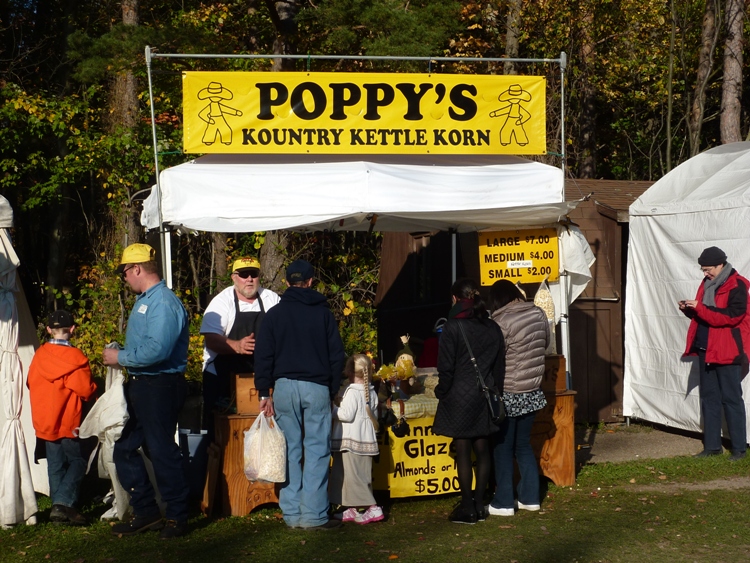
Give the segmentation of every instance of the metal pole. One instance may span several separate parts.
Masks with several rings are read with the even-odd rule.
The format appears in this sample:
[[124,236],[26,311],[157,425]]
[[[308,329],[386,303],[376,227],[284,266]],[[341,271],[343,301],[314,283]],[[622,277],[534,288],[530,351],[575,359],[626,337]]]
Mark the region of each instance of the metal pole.
[[238,59],[292,59],[315,60],[351,60],[358,61],[362,60],[379,61],[412,61],[435,62],[478,62],[482,63],[493,62],[551,63],[563,64],[561,59],[549,59],[545,58],[533,59],[498,57],[483,58],[479,57],[437,57],[415,56],[371,56],[349,55],[303,55],[281,54],[190,54],[158,53],[154,52],[150,55],[155,58],[163,58],[206,59],[215,58]]
[[155,172],[156,182],[155,186],[157,202],[160,245],[160,251],[162,263],[162,274],[168,287],[172,289],[171,254],[171,249],[166,248],[171,242],[165,231],[163,224],[162,203],[161,199],[159,157],[155,116],[151,66],[152,54],[150,46],[145,46],[145,56],[147,69],[149,92],[149,98],[152,132],[152,136],[155,165]]
[[[564,268],[560,275],[561,303],[562,307],[560,321],[560,329],[562,353],[565,359],[566,373],[566,389],[572,389],[572,379],[570,367],[570,337],[569,314],[569,293],[568,291],[569,275]],[[562,190],[562,201],[565,201],[566,154],[565,131],[565,90],[564,85],[567,62],[567,56],[565,52],[560,52],[560,62],[561,124],[560,128],[561,132],[561,144],[560,148],[561,160],[561,168],[563,181]]]

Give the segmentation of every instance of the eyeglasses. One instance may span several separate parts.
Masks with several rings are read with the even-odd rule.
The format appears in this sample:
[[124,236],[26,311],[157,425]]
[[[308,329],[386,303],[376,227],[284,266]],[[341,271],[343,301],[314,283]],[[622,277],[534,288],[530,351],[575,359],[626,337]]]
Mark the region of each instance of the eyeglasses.
[[703,273],[708,273],[717,267],[715,266],[711,266],[707,267],[702,267],[700,268]]
[[131,265],[130,267],[123,269],[123,270],[120,275],[123,280],[127,277],[126,276],[127,272],[135,267],[135,265]]
[[259,270],[255,269],[249,269],[251,270],[246,270],[235,272],[236,275],[242,279],[246,279],[249,277],[254,278],[258,278],[259,276]]

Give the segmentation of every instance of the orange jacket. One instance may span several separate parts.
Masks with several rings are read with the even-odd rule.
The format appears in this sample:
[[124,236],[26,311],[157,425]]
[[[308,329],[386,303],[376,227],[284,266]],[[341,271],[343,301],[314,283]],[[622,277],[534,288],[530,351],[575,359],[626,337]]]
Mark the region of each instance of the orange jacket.
[[81,418],[82,402],[92,397],[96,390],[96,385],[92,380],[88,359],[77,347],[45,343],[36,352],[30,365],[27,384],[30,394],[32,421],[38,438],[51,441],[63,438],[75,438],[73,431],[80,426]]

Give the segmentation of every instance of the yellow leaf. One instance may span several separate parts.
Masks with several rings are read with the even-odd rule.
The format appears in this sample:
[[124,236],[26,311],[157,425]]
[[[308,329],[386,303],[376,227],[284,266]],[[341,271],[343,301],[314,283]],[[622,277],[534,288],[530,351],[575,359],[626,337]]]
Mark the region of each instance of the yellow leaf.
[[350,300],[346,302],[346,304],[347,308],[352,309],[354,309],[355,306],[354,305],[353,300]]
[[351,309],[347,308],[344,308],[343,312],[344,316],[349,316],[351,313]]

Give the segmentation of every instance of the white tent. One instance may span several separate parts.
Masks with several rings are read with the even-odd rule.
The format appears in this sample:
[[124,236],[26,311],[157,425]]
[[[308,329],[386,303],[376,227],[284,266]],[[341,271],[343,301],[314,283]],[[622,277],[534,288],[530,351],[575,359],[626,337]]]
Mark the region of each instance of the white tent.
[[38,342],[24,296],[17,283],[16,270],[20,263],[12,245],[8,230],[12,225],[13,214],[9,202],[0,195],[0,526],[8,526],[24,522],[35,523],[35,514],[38,510],[35,494],[35,483],[40,492],[48,491],[46,465],[35,467],[33,478],[30,461],[33,457],[35,438],[30,416],[30,407],[25,385],[28,366]]
[[[313,230],[367,230],[412,232],[438,230],[473,231],[500,225],[511,227],[555,223],[577,204],[562,202],[563,178],[561,169],[516,157],[382,156],[230,155],[211,155],[165,170],[160,177],[162,221],[173,226],[213,232],[250,232],[280,229]],[[145,201],[142,222],[146,228],[159,227],[159,200],[153,194]]]
[[[677,302],[682,299],[693,299],[702,278],[697,259],[703,249],[709,246],[718,246],[725,251],[732,266],[745,276],[750,275],[750,142],[722,145],[691,158],[658,181],[630,206],[630,226],[625,309],[625,361],[623,411],[625,415],[691,431],[701,431],[698,389],[698,369],[696,361],[682,358],[689,320],[679,312]],[[743,380],[743,396],[750,413],[750,376]]]

